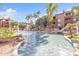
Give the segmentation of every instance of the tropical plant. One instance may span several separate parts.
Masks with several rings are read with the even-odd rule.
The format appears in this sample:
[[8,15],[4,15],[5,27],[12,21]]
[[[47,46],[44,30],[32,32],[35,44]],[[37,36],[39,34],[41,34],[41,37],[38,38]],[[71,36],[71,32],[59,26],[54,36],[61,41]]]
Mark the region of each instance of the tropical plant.
[[33,26],[30,24],[33,24],[32,17],[33,17],[32,14],[28,14],[26,17],[27,20],[29,25],[30,25],[29,30],[30,28],[31,27]]
[[39,17],[40,11],[36,11],[38,12],[34,13],[34,17],[37,18]]
[[79,6],[76,6],[72,7],[73,11],[75,9],[79,10]]
[[38,11],[34,13],[34,18],[36,19],[35,26],[36,27],[35,30],[38,30],[39,28],[39,23],[37,19],[39,18],[40,11]]
[[69,29],[70,36],[72,39],[73,35],[72,28],[74,24],[69,23],[66,25]]
[[2,3],[0,3],[0,7],[1,7],[5,4]]
[[35,23],[36,27],[36,28],[40,28],[41,30],[41,27],[46,27],[48,25],[47,18],[46,16],[41,16],[43,17],[38,18]]
[[26,17],[27,20],[31,20],[32,16],[32,14],[28,14]]
[[13,38],[17,36],[14,32],[10,31],[10,29],[8,28],[0,28],[0,38]]
[[78,12],[74,12],[74,14],[78,20],[79,18],[79,12],[78,14],[79,10],[79,6],[76,6],[72,7],[72,10],[76,10]]
[[76,23],[79,27],[79,21],[78,21]]
[[19,25],[18,24],[18,22],[14,20],[11,20],[11,23],[12,27]]
[[54,3],[51,3],[46,6],[47,18],[49,23],[51,23],[53,20],[54,12],[57,11],[58,7],[58,5]]

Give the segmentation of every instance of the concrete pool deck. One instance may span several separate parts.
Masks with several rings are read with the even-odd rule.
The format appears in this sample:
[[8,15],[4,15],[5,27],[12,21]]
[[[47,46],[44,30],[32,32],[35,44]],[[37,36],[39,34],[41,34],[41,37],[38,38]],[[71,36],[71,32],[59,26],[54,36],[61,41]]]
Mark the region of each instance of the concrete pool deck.
[[75,51],[74,52],[74,56],[79,56],[79,41],[75,40],[73,40],[73,41],[68,38],[65,36],[64,36],[72,45]]
[[23,39],[21,38],[18,39],[6,42],[0,42],[0,56],[12,56],[17,55],[18,52],[17,51],[18,48],[23,41]]
[[19,42],[18,44],[18,42],[14,44],[13,42],[7,42],[9,43],[4,43],[0,44],[0,56],[16,56],[17,54],[17,48],[19,47],[22,42]]
[[79,56],[79,42],[75,43],[73,43],[75,51],[74,54],[75,56]]

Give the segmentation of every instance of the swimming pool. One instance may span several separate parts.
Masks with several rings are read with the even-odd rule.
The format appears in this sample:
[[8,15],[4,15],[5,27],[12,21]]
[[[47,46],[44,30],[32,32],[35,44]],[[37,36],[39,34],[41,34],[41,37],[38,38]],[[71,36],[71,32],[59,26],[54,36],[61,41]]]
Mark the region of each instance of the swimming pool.
[[70,56],[74,55],[74,50],[72,45],[66,40],[62,34],[53,33],[41,32],[33,32],[27,31],[29,32],[25,31],[20,31],[20,34],[22,34],[24,39],[26,39],[24,41],[18,49],[18,55],[25,56]]

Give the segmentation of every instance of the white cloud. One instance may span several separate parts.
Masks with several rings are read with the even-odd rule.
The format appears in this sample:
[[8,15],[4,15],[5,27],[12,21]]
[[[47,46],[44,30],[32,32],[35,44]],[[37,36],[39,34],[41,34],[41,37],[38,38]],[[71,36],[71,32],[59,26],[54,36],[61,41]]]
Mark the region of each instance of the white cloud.
[[65,11],[71,11],[71,8],[70,8]]
[[9,17],[14,16],[12,15],[16,14],[16,10],[15,10],[11,8],[8,9],[4,11],[0,12],[0,17],[7,17],[5,16]]
[[7,9],[6,12],[8,14],[12,14],[16,12],[17,11],[11,8]]

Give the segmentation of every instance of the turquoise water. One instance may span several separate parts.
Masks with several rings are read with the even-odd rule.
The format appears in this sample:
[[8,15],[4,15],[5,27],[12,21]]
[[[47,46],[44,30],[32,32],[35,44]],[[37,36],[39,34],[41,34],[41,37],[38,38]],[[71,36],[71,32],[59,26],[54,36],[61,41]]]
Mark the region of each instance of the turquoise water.
[[20,34],[22,34],[25,40],[24,41],[18,49],[18,55],[25,56],[70,56],[74,55],[74,50],[71,44],[66,40],[62,34],[49,33],[43,32],[26,32],[20,31]]

